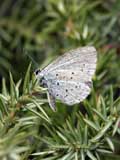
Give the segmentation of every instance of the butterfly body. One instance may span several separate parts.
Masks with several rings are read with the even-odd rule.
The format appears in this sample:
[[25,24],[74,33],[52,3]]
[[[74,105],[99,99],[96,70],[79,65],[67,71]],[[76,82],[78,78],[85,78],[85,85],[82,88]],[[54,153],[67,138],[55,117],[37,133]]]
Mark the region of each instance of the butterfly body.
[[48,89],[48,97],[49,103],[52,108],[55,108],[55,99],[58,99],[65,103],[69,105],[73,105],[80,102],[86,98],[90,92],[92,84],[92,77],[94,74],[96,67],[97,55],[96,50],[94,47],[90,46],[91,47],[84,47],[69,51],[59,57],[54,61],[42,70],[38,72],[38,69],[35,73],[38,79],[40,79],[42,85]]

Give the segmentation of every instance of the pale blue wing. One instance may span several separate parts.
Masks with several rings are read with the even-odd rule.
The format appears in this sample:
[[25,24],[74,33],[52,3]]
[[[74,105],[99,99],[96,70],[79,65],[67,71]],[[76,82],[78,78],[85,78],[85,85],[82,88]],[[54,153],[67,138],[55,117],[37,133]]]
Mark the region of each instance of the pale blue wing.
[[42,70],[43,74],[45,74],[56,71],[60,70],[71,69],[82,70],[84,69],[86,73],[88,69],[88,67],[91,74],[92,75],[93,75],[96,67],[97,56],[96,49],[94,47],[90,46],[91,47],[85,47],[79,48],[72,50],[71,50],[67,52],[63,55],[59,57],[54,61]]
[[69,105],[72,105],[78,103],[86,98],[90,92],[92,80],[92,77],[95,71],[96,67],[97,56],[96,49],[93,47],[83,47],[73,50],[72,50],[66,53],[62,56],[58,58],[40,72],[42,73],[40,74],[44,75],[45,80],[48,88],[49,93],[54,97]]
[[82,101],[87,97],[90,92],[90,88],[89,83],[85,82],[87,83],[74,82],[70,81],[65,81],[59,80],[61,81],[58,81],[51,83],[48,84],[48,89],[51,95],[52,95],[57,99],[61,100],[64,104],[65,103],[69,105],[72,105],[78,103]]

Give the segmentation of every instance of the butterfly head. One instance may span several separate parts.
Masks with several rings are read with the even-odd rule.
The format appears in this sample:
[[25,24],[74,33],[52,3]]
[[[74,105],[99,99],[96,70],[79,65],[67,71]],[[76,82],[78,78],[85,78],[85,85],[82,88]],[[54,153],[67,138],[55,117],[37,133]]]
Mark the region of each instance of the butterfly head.
[[43,87],[47,87],[47,83],[44,77],[44,76],[43,72],[39,69],[38,69],[34,71],[34,73],[36,77],[39,81],[41,86]]
[[43,74],[42,74],[40,69],[36,69],[34,72],[35,76],[38,78],[42,78],[43,76]]
[[40,69],[36,69],[34,72],[34,73],[36,76],[42,71]]

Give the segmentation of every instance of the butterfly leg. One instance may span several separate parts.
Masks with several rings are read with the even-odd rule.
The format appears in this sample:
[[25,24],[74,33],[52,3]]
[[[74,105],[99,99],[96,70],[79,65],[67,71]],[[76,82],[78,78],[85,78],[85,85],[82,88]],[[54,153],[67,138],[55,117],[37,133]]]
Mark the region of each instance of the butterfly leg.
[[52,110],[55,111],[56,109],[55,101],[55,97],[51,95],[51,92],[50,94],[48,90],[47,95],[49,104]]

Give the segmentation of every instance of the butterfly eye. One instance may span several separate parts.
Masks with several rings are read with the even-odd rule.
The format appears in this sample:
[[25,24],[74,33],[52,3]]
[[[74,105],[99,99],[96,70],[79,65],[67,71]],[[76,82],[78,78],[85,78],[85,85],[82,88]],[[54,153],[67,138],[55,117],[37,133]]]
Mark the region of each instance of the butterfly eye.
[[40,69],[38,69],[34,72],[35,74],[36,75],[37,75],[41,72]]

